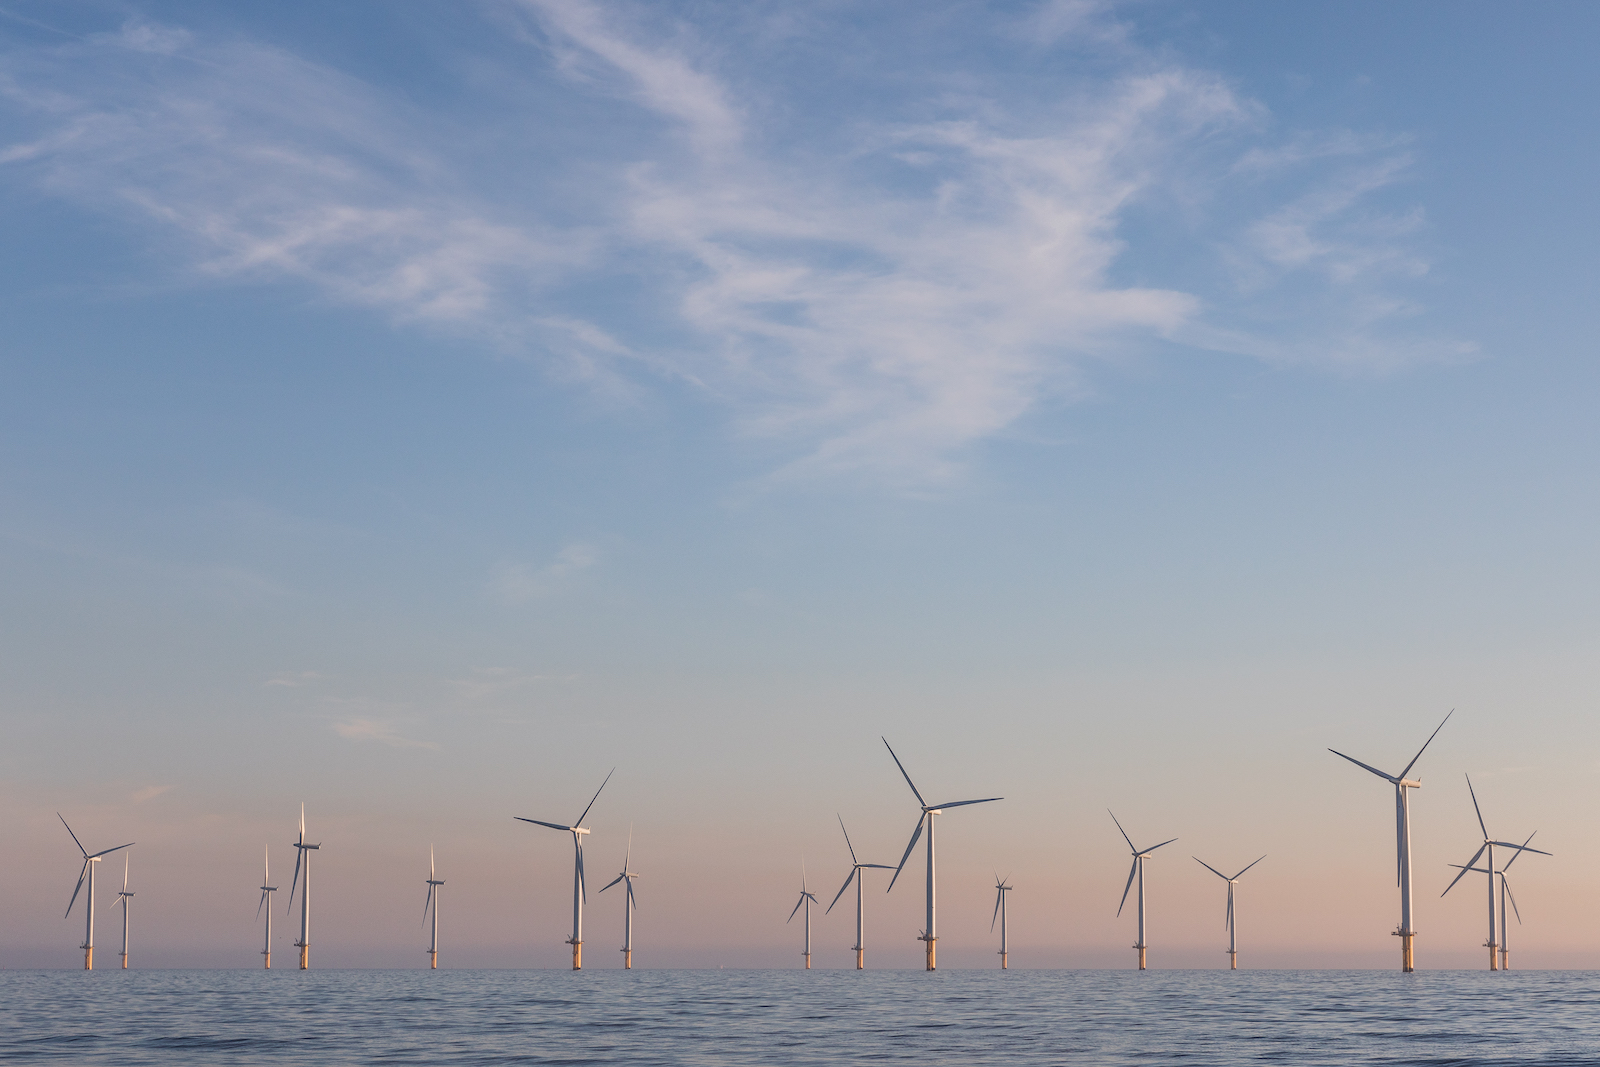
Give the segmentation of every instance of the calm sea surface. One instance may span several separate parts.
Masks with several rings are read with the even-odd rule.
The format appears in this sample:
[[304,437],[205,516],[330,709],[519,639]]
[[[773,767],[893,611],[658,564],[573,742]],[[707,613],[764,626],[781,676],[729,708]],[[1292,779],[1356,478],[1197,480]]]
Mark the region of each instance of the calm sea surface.
[[905,1062],[933,1064],[1600,1064],[1600,974],[1589,972],[1475,972],[1113,971],[584,971],[114,971],[0,972],[0,1061],[78,1064],[631,1064],[760,1065]]

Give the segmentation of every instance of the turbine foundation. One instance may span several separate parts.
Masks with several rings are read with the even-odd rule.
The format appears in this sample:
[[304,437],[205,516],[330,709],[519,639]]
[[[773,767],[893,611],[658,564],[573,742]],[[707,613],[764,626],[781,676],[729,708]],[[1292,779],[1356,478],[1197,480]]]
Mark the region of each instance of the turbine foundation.
[[864,970],[864,950],[860,948],[856,948],[856,965],[858,970]]
[[1401,937],[1402,946],[1402,973],[1410,973],[1414,971],[1414,943],[1415,931],[1395,931],[1395,936]]
[[918,939],[926,941],[926,970],[931,971],[936,970],[936,938],[932,937],[924,936]]
[[1237,970],[1237,951],[1229,951],[1230,963],[1230,970]]
[[1001,969],[1008,969],[1008,953],[1002,950],[1000,953],[1001,959]]
[[1501,965],[1502,970],[1509,970],[1509,949],[1502,949],[1500,953]]
[[128,969],[128,953],[124,952],[120,954],[121,960],[121,969]]
[[302,944],[298,946],[300,948],[299,963],[299,969],[304,970],[309,970],[309,961],[308,956],[309,948],[309,944]]
[[582,966],[581,955],[582,941],[575,939],[566,942],[573,947],[573,970],[581,970]]
[[264,969],[271,969],[271,955],[270,951],[264,951],[263,953],[265,960],[265,964]]
[[93,970],[93,945],[84,946],[85,954],[85,970]]
[[811,953],[804,953],[804,965],[805,969],[811,969]]
[[1498,945],[1493,941],[1488,941],[1485,946],[1489,949],[1489,970],[1494,971],[1499,970],[1498,961]]
[[632,953],[631,949],[622,949],[625,959],[624,963],[625,969],[631,969],[631,965]]
[[430,969],[437,969],[437,953],[434,949],[429,951],[430,961]]
[[1147,946],[1140,944],[1133,946],[1137,949],[1138,955],[1138,968],[1140,971],[1147,969],[1147,963],[1146,954]]

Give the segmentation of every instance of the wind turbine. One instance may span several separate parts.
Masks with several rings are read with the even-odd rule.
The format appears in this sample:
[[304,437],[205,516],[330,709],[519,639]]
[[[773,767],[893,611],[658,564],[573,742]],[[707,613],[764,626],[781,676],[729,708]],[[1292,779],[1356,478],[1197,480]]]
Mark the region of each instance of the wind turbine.
[[434,849],[430,844],[430,870],[427,882],[428,888],[424,910],[423,921],[427,922],[431,913],[432,923],[429,954],[430,958],[430,969],[437,969],[437,960],[438,920],[437,915],[438,895],[437,888],[446,882],[435,878]]
[[[1442,898],[1470,870],[1488,874],[1488,939],[1485,944],[1489,951],[1489,967],[1491,971],[1498,969],[1497,955],[1499,947],[1496,941],[1496,906],[1494,852],[1495,846],[1511,849],[1516,852],[1529,851],[1545,855],[1551,854],[1529,848],[1527,844],[1520,845],[1492,840],[1489,835],[1468,776],[1469,791],[1483,836],[1479,849],[1441,895]],[[1478,869],[1473,866],[1486,851],[1486,869]]]
[[1195,857],[1196,861],[1227,882],[1227,904],[1225,925],[1229,935],[1229,945],[1230,969],[1237,970],[1236,890],[1236,883],[1248,870],[1265,858],[1265,854],[1230,878],[1226,875]]
[[270,885],[270,870],[268,848],[264,845],[264,883],[261,887],[262,895],[258,904],[258,919],[265,907],[266,919],[265,938],[263,954],[265,961],[265,969],[270,969],[271,951],[271,917],[272,911],[271,894],[276,891],[276,887]]
[[128,969],[129,941],[129,906],[134,893],[128,889],[129,875],[129,858],[132,854],[125,854],[125,872],[123,888],[110,906],[115,907],[119,902],[123,910],[123,923],[122,950],[120,954],[123,969]]
[[918,823],[886,892],[891,890],[923,831],[927,828],[926,927],[919,939],[926,943],[926,970],[936,970],[936,885],[934,817],[943,813],[943,809],[1002,800],[996,797],[932,805],[927,804],[884,737],[885,744],[916,798],[921,809]]
[[1157,849],[1178,839],[1170,839],[1142,851],[1136,847],[1111,812],[1114,821],[1130,847],[1133,859],[1129,877],[1117,913],[1119,917],[1136,874],[1138,879],[1138,933],[1137,942],[1134,946],[1138,952],[1138,970],[1146,970],[1146,944],[1145,905],[1146,901],[1144,869],[1144,860]]
[[802,859],[802,891],[795,907],[786,923],[791,921],[803,904],[805,908],[805,944],[804,951],[805,969],[811,969],[811,933],[810,904],[816,902],[816,898],[807,891],[804,864]]
[[[302,902],[300,940],[293,944],[300,949],[299,969],[309,969],[309,875],[310,862],[309,851],[320,849],[320,844],[305,844],[305,827],[304,806],[302,802],[299,827],[299,837],[294,846],[297,850],[296,866],[288,906],[291,911],[295,892],[299,886]],[[304,866],[304,878],[302,883],[301,875],[302,861]]]
[[1453,713],[1453,708],[1398,776],[1393,776],[1331,748],[1329,750],[1391,783],[1395,790],[1397,847],[1397,881],[1401,896],[1401,921],[1394,934],[1402,939],[1402,972],[1412,972],[1414,968],[1414,939],[1416,932],[1412,924],[1413,901],[1411,867],[1411,846],[1408,790],[1422,787],[1420,780],[1410,780],[1405,777]]
[[631,871],[631,842],[632,828],[630,825],[629,842],[624,867],[619,876],[600,890],[602,892],[621,882],[625,883],[625,943],[622,949],[625,969],[631,969],[632,941],[632,925],[633,911],[637,907],[631,880],[640,877],[640,873]]
[[852,859],[852,871],[825,913],[829,912],[853,881],[857,885],[856,904],[856,943],[854,947],[857,957],[857,970],[864,969],[864,923],[863,894],[864,878],[859,873],[864,869],[895,869],[888,865],[866,864],[859,862],[844,826],[842,816],[838,816]]
[[1000,925],[1001,945],[999,952],[1001,956],[1001,969],[1008,969],[1007,910],[1007,895],[1013,888],[997,876],[996,888],[997,894],[995,912],[991,922],[991,932],[997,917]]
[[1517,851],[1501,868],[1500,879],[1502,895],[1501,904],[1501,960],[1502,970],[1509,970],[1508,924],[1506,918],[1506,906],[1508,902],[1512,910],[1516,915],[1519,926],[1521,923],[1520,914],[1510,888],[1507,873],[1508,869],[1524,851],[1534,835],[1530,834],[1524,844],[1524,848]]
[[586,889],[584,875],[582,837],[590,834],[590,830],[580,825],[614,772],[613,768],[576,822],[570,825],[560,824],[522,817],[513,817],[517,820],[571,833],[575,850],[575,858],[573,892],[573,936],[566,942],[573,947],[573,970],[581,970],[582,924],[582,909],[586,899]]
[[85,970],[93,970],[94,894],[94,876],[95,866],[104,856],[121,849],[131,847],[132,843],[101,851],[91,855],[83,847],[59,811],[58,815],[83,856],[83,864],[78,881],[65,916],[69,916],[79,892],[87,879],[89,889],[86,912],[86,931],[84,944],[80,946],[85,952]]

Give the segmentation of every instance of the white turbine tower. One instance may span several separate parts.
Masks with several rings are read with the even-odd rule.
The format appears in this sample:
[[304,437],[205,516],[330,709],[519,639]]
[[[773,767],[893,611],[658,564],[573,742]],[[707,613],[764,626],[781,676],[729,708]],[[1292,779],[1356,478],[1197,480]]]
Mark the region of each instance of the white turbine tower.
[[83,863],[78,881],[65,916],[69,916],[80,891],[87,879],[89,889],[87,901],[85,942],[80,946],[85,952],[85,970],[93,970],[94,896],[94,876],[95,866],[104,856],[121,849],[131,847],[132,843],[101,851],[91,855],[83,847],[59,811],[58,815],[83,856]]
[[[1498,847],[1510,849],[1517,853],[1528,851],[1544,855],[1552,854],[1529,848],[1527,844],[1522,845],[1492,840],[1489,835],[1468,776],[1466,781],[1483,837],[1479,849],[1441,895],[1445,896],[1470,869],[1488,874],[1488,939],[1484,944],[1489,950],[1489,970],[1498,970],[1498,945],[1497,940],[1495,868],[1494,849]],[[1487,852],[1485,869],[1478,869],[1473,866]]]
[[856,901],[856,942],[854,949],[856,953],[858,970],[864,969],[864,921],[863,894],[864,878],[859,873],[864,869],[895,869],[887,865],[861,863],[856,856],[842,820],[842,816],[838,817],[851,855],[853,864],[851,873],[825,912],[827,914],[854,880],[857,888]]
[[1001,959],[1001,969],[1008,969],[1007,897],[1009,893],[1013,888],[997,875],[997,880],[996,884],[997,894],[995,910],[991,923],[991,932],[994,928],[996,917],[999,922],[1001,938],[1001,946],[999,952]]
[[642,875],[631,870],[631,843],[632,829],[630,825],[629,840],[623,871],[616,878],[601,889],[601,893],[621,882],[625,884],[624,904],[625,920],[625,943],[621,950],[624,955],[624,969],[631,969],[633,913],[637,906],[632,884],[632,880]]
[[446,882],[435,878],[434,846],[430,845],[430,866],[429,877],[426,883],[428,887],[422,922],[427,923],[431,915],[430,949],[428,951],[430,958],[430,969],[437,969],[438,915],[438,888]]
[[573,894],[573,929],[572,936],[567,943],[572,946],[574,971],[581,969],[582,925],[582,910],[587,897],[584,872],[582,837],[590,834],[590,830],[580,826],[616,768],[613,768],[576,822],[568,825],[521,817],[513,817],[517,820],[571,833],[575,850]]
[[271,963],[271,917],[272,911],[271,894],[276,891],[276,887],[270,885],[270,869],[268,848],[264,844],[264,879],[261,887],[262,895],[258,904],[258,919],[265,908],[266,919],[265,936],[263,953],[265,964],[265,969],[270,969]]
[[1503,865],[1499,874],[1501,891],[1501,962],[1502,970],[1509,970],[1509,960],[1508,927],[1506,909],[1507,903],[1515,914],[1519,925],[1521,924],[1520,913],[1510,887],[1507,872],[1509,868],[1523,852],[1531,841],[1534,834],[1530,834],[1523,847],[1514,853],[1512,857]]
[[1414,939],[1416,931],[1413,925],[1413,898],[1411,870],[1411,846],[1408,790],[1421,787],[1422,781],[1406,779],[1407,775],[1453,713],[1453,708],[1398,776],[1393,776],[1331,748],[1329,750],[1391,783],[1395,791],[1397,846],[1397,881],[1401,897],[1401,921],[1394,933],[1402,942],[1402,972],[1414,971]]
[[114,907],[120,903],[123,913],[122,950],[120,954],[122,969],[128,969],[129,943],[129,906],[134,893],[128,889],[129,877],[129,858],[132,854],[125,854],[125,872],[123,886],[117,897],[110,906]]
[[805,925],[804,963],[805,969],[811,969],[811,933],[810,904],[816,902],[816,898],[807,891],[804,864],[802,859],[802,891],[795,907],[786,923],[792,920],[803,904],[805,908]]
[[926,943],[926,970],[936,970],[936,879],[934,818],[948,808],[997,801],[1005,798],[998,797],[928,805],[884,737],[884,743],[918,801],[921,811],[917,825],[887,890],[891,890],[925,827],[928,835],[926,850],[927,863],[926,886],[926,927],[919,939]]
[[1265,854],[1230,878],[1197,857],[1193,857],[1198,862],[1227,883],[1227,903],[1225,925],[1229,935],[1229,947],[1230,969],[1237,970],[1236,890],[1236,884],[1243,874],[1265,858]]
[[1144,867],[1144,860],[1157,849],[1178,839],[1171,839],[1143,850],[1137,849],[1112,812],[1114,822],[1132,850],[1132,864],[1129,877],[1117,913],[1119,918],[1136,875],[1138,880],[1137,912],[1138,916],[1138,933],[1137,942],[1134,946],[1138,952],[1138,970],[1146,970],[1146,901]]
[[[320,849],[320,844],[306,844],[305,839],[305,825],[304,804],[302,804],[299,827],[299,837],[294,846],[297,850],[296,866],[288,906],[291,911],[295,893],[299,887],[302,902],[300,940],[293,944],[300,949],[299,969],[309,969],[309,896],[310,862],[309,851]],[[303,865],[304,871],[303,881],[301,874]]]

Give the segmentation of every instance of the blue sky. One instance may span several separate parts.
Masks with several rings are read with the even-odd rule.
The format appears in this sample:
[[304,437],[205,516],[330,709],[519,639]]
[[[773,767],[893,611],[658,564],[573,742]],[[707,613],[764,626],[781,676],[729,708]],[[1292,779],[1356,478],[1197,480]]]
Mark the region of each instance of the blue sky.
[[[464,963],[559,965],[565,853],[508,818],[578,804],[616,763],[596,844],[636,824],[656,964],[790,963],[782,913],[801,851],[834,882],[837,810],[884,854],[902,849],[911,815],[877,735],[954,791],[1005,792],[1009,806],[949,820],[945,900],[979,919],[942,921],[950,959],[984,962],[989,869],[1013,871],[1014,944],[1033,921],[1036,965],[1124,965],[1126,932],[1102,906],[1125,875],[1106,805],[1157,833],[1282,858],[1261,868],[1262,938],[1280,964],[1390,964],[1384,798],[1323,750],[1410,752],[1452,705],[1419,814],[1438,870],[1471,835],[1460,772],[1481,775],[1505,812],[1558,841],[1559,860],[1527,875],[1548,903],[1520,942],[1548,965],[1594,965],[1600,929],[1573,909],[1599,876],[1576,814],[1594,793],[1595,260],[1593,10],[1588,5],[614,4],[510,2],[467,5],[6,4],[0,10],[0,647],[8,852],[0,965],[70,965],[74,940],[55,900],[73,868],[56,809],[141,844],[166,963],[226,964],[254,935],[227,895],[251,883],[261,841],[286,842],[300,799],[328,823],[326,940],[335,961],[415,964],[407,923],[358,906],[366,887],[410,878],[430,839],[448,868]],[[1212,965],[1211,877],[1197,867],[1169,890],[1176,958]],[[1427,915],[1431,959],[1475,963],[1477,912],[1453,895]],[[900,887],[881,904],[885,960],[911,963],[918,903]],[[1324,890],[1325,847],[1351,860],[1350,896]],[[742,863],[708,906],[702,873],[731,853]]]

